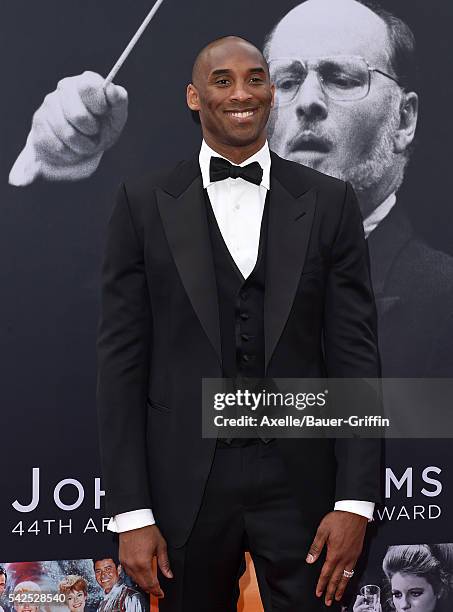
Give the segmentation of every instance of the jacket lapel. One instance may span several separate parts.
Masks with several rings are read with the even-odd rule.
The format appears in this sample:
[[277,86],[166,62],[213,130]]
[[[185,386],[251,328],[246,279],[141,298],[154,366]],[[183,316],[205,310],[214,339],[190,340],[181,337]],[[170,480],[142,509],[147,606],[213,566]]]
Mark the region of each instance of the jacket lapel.
[[[288,318],[295,296],[304,264],[316,202],[316,191],[301,183],[299,171],[295,172],[293,167],[271,152],[271,188],[269,196],[269,223],[266,259],[266,285],[264,302],[265,362],[266,369]],[[203,192],[202,180],[197,157],[179,165],[157,193],[157,203],[168,242],[181,279],[195,312],[221,363],[221,352],[219,311],[215,273]]]
[[207,219],[201,174],[199,169],[198,157],[179,165],[165,183],[162,190],[157,191],[157,202],[168,243],[182,282],[196,314],[221,363],[221,350],[218,300],[214,266]]
[[269,196],[269,224],[266,260],[266,278],[264,308],[265,348],[265,370],[266,370],[290,313],[296,293],[305,260],[316,203],[316,190],[308,188],[300,179],[300,171],[295,172],[293,167],[272,153],[271,178],[271,188]]

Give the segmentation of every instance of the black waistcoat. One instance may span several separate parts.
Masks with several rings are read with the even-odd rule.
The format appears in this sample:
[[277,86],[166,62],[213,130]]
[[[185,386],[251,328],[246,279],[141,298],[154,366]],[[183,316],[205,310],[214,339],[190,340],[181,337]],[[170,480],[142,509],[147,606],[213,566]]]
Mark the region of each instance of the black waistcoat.
[[207,194],[205,189],[206,207],[217,285],[220,325],[223,374],[225,378],[243,377],[248,378],[260,378],[264,376],[265,349],[264,344],[264,306],[266,243],[267,242],[269,197],[267,195],[262,218],[257,262],[250,276],[245,280],[225,244],[219,228]]

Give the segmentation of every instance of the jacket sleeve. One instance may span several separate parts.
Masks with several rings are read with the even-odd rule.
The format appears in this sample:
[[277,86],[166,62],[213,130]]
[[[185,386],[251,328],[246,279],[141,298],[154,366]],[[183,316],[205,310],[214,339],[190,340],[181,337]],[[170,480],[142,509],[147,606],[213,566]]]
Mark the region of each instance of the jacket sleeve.
[[106,491],[106,508],[111,516],[136,509],[152,507],[147,465],[147,452],[146,431],[147,419],[146,402],[149,367],[151,336],[151,314],[145,273],[143,247],[140,243],[133,220],[125,186],[123,184],[118,191],[116,203],[109,221],[102,271],[101,307],[97,345],[98,369],[97,392],[98,417],[103,485]]
[[[368,251],[363,229],[362,219],[356,196],[350,184],[346,183],[342,213],[333,246],[327,287],[324,318],[324,344],[327,373],[330,378],[380,378],[381,374],[377,335],[377,317],[374,296],[371,283]],[[335,440],[335,454],[337,462],[335,500],[353,499],[374,502],[380,502],[381,454],[381,438],[356,438],[339,438]]]

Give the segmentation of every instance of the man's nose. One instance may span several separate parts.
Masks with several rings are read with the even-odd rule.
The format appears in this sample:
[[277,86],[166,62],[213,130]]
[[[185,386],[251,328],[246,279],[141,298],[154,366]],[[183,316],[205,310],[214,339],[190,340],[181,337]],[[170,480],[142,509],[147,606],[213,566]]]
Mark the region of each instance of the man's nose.
[[307,118],[311,118],[322,119],[326,117],[328,113],[328,99],[324,92],[318,74],[312,70],[308,72],[305,79],[300,86],[294,101],[295,108],[298,115]]
[[245,84],[239,82],[235,84],[234,90],[231,93],[230,99],[233,101],[239,101],[243,102],[252,98],[252,94]]

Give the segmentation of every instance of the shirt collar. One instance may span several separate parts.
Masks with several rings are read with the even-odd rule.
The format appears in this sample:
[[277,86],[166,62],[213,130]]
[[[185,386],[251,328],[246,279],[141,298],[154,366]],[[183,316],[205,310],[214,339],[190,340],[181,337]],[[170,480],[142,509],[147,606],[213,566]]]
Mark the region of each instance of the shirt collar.
[[396,202],[396,194],[397,193],[393,192],[378,206],[374,209],[370,215],[364,220],[363,225],[366,239],[369,235],[388,214],[395,204]]
[[[260,186],[265,187],[268,191],[270,188],[270,171],[271,161],[268,143],[267,140],[262,148],[253,155],[239,164],[232,164],[235,165],[243,166],[256,161],[260,164],[263,170],[263,176]],[[206,188],[211,184],[209,171],[210,163],[211,156],[227,159],[208,146],[203,138],[199,155],[199,161],[203,182],[203,187]]]

